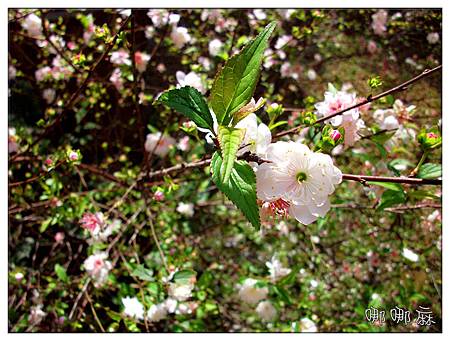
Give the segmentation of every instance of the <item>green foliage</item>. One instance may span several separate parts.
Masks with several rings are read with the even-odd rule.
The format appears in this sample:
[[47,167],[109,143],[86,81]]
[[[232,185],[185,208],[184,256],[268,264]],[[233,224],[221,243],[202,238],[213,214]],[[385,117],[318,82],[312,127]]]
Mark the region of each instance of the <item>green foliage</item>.
[[223,161],[220,168],[219,174],[221,183],[228,183],[236,158],[237,152],[242,141],[245,135],[245,130],[220,126],[218,133],[218,138],[221,150],[222,156]]
[[442,166],[439,164],[429,163],[427,163],[420,166],[417,176],[418,177],[424,179],[434,179],[438,178],[442,176]]
[[59,264],[55,264],[54,269],[55,272],[58,278],[62,281],[66,283],[67,283],[69,279],[67,275],[66,270],[64,267]]
[[250,101],[253,95],[258,79],[264,51],[267,47],[269,38],[275,28],[276,24],[272,22],[253,40],[249,43],[236,55],[227,60],[223,68],[219,71],[214,80],[211,91],[210,104],[215,114],[220,125],[227,125],[231,122],[233,114]]
[[191,119],[197,126],[214,131],[213,120],[207,104],[199,91],[194,88],[189,86],[187,86],[177,89],[173,89],[162,93],[158,99],[158,101],[167,105],[171,108],[181,113]]
[[389,189],[385,191],[384,191],[381,198],[379,205],[377,206],[377,210],[382,210],[396,205],[405,203],[406,200],[406,196],[403,190],[396,190]]
[[223,160],[219,153],[215,152],[212,158],[211,167],[211,171],[213,180],[217,186],[242,212],[255,228],[260,229],[260,223],[259,210],[256,201],[256,178],[254,173],[249,164],[243,161],[235,161],[233,169],[232,169],[229,181],[225,183],[221,181],[221,172]]

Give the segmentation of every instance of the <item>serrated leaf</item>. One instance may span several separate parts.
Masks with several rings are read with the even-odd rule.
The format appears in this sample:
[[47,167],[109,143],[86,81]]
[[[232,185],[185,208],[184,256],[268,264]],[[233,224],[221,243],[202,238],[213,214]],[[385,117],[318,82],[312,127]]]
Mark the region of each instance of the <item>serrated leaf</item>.
[[213,131],[213,120],[207,104],[202,94],[196,89],[190,86],[186,86],[184,87],[170,90],[162,93],[156,101],[166,104],[171,108],[183,114],[192,120],[198,126]]
[[65,268],[59,264],[55,264],[54,269],[55,272],[57,276],[61,281],[66,282],[68,281],[68,277]]
[[256,199],[256,177],[253,170],[247,162],[243,161],[235,161],[229,181],[226,183],[221,182],[220,177],[220,170],[223,160],[219,153],[215,152],[212,158],[211,167],[212,179],[220,190],[236,205],[255,228],[260,229],[260,223],[259,211]]
[[403,191],[403,189],[401,185],[397,183],[383,182],[367,181],[367,184],[380,186],[391,190],[398,191]]
[[230,127],[219,126],[218,133],[218,137],[221,150],[222,156],[223,161],[220,170],[220,178],[222,183],[227,183],[229,179],[235,162],[238,149],[243,139],[245,134],[245,130],[243,129],[232,128]]
[[383,210],[383,209],[391,207],[397,204],[401,204],[405,202],[406,200],[406,196],[404,192],[402,191],[387,190],[383,192],[380,202],[377,208],[377,210]]
[[442,176],[442,166],[439,164],[427,163],[422,165],[419,169],[417,176],[418,178],[427,179],[434,179],[438,178]]
[[277,23],[272,22],[253,40],[250,42],[237,54],[228,59],[221,70],[217,74],[214,80],[211,91],[210,104],[217,118],[218,123],[222,125],[228,125],[232,118],[232,114],[236,112],[250,101],[253,95],[258,80],[264,52],[268,45],[268,40]]
[[153,276],[153,271],[144,267],[142,264],[140,264],[133,270],[132,275],[142,280],[146,281],[150,281],[154,279]]
[[175,282],[185,284],[191,283],[191,279],[196,277],[196,272],[193,270],[186,269],[177,272],[174,274],[173,279]]

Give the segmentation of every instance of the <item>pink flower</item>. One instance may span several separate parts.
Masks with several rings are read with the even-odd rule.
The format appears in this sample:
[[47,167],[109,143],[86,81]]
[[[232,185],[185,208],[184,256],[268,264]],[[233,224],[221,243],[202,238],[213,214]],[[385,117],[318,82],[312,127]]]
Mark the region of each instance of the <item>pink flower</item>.
[[110,59],[111,63],[118,65],[126,65],[130,66],[132,64],[130,58],[129,60],[129,56],[128,52],[123,49],[121,49],[112,53]]
[[154,199],[157,201],[163,201],[165,198],[165,196],[163,192],[159,190],[157,190],[154,194]]
[[147,54],[143,52],[137,51],[134,56],[136,68],[140,73],[142,73],[146,70],[147,64],[150,59],[150,55]]
[[8,152],[10,153],[14,153],[18,151],[19,147],[17,140],[16,132],[15,128],[11,128],[9,129],[8,144]]
[[55,235],[55,239],[56,243],[61,243],[64,239],[65,236],[63,232],[57,232]]
[[159,156],[162,157],[166,156],[170,149],[175,143],[175,141],[172,137],[168,136],[161,136],[160,132],[152,134],[148,134],[146,139],[145,146],[145,150],[150,153],[154,153]]
[[72,161],[74,161],[78,160],[78,154],[76,152],[72,151],[69,154],[69,159]]
[[188,32],[187,28],[183,27],[174,27],[170,35],[170,37],[177,48],[180,49],[187,43],[191,40],[191,37]]
[[123,80],[122,76],[121,71],[119,68],[115,68],[109,79],[111,82],[116,88],[119,91],[123,89]]
[[186,136],[181,139],[180,140],[177,145],[178,149],[180,149],[182,151],[187,151],[189,148],[189,136]]
[[333,130],[330,135],[331,138],[336,142],[340,139],[342,135],[341,134],[338,130]]
[[85,213],[80,221],[82,227],[90,231],[92,235],[97,235],[101,230],[105,222],[104,219],[103,214],[100,212],[96,213]]
[[378,50],[377,45],[373,40],[371,40],[368,42],[367,49],[370,54],[375,54],[377,51]]
[[379,10],[374,14],[372,16],[372,28],[377,35],[383,35],[386,30],[387,16],[388,15],[387,11],[383,10]]

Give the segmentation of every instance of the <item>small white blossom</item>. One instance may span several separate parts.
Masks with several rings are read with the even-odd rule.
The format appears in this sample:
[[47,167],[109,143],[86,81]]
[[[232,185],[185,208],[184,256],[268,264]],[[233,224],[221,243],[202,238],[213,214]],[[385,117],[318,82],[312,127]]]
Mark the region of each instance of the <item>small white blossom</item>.
[[43,97],[49,105],[55,99],[56,93],[54,89],[45,89],[43,92]]
[[439,33],[435,32],[434,32],[427,34],[427,41],[431,44],[436,44],[439,40],[440,38]]
[[256,311],[262,320],[266,321],[271,321],[275,319],[277,312],[275,308],[270,301],[262,301],[256,306]]
[[129,53],[123,49],[120,49],[120,50],[112,52],[111,55],[110,59],[111,63],[118,65],[126,65],[130,66],[132,63],[129,57]]
[[194,72],[190,72],[187,74],[181,71],[177,71],[176,74],[176,78],[178,82],[177,87],[178,88],[186,86],[191,86],[195,88],[202,93],[204,93],[206,89],[205,88],[201,79],[199,75],[198,75]]
[[210,42],[208,46],[209,52],[211,56],[217,56],[220,52],[223,46],[223,44],[219,39],[215,39],[211,41]]
[[167,314],[167,308],[165,303],[159,303],[161,304],[152,305],[148,311],[147,314],[148,319],[152,322],[156,322],[166,318]]
[[43,305],[41,304],[39,304],[36,306],[31,307],[30,312],[30,314],[28,318],[28,322],[32,325],[36,325],[42,322],[43,318],[47,315],[42,309]]
[[188,299],[188,298],[192,296],[192,291],[194,287],[194,285],[190,283],[189,284],[171,283],[170,282],[168,292],[170,297],[175,299],[178,301],[184,301]]
[[308,332],[312,333],[313,332],[317,332],[317,328],[315,323],[311,320],[308,318],[302,318],[300,322],[300,328],[301,332]]
[[109,272],[112,268],[111,262],[107,260],[108,256],[105,252],[97,252],[90,256],[84,261],[84,265],[85,269],[88,273],[93,279],[96,287],[100,286],[105,283]]
[[192,217],[194,214],[194,206],[192,203],[188,203],[180,202],[177,207],[176,209],[179,213],[184,215],[188,217]]
[[266,299],[268,294],[268,290],[266,287],[260,288],[256,286],[257,280],[251,278],[247,278],[241,286],[238,294],[241,300],[249,304],[255,304],[260,301]]
[[131,298],[129,297],[125,297],[127,298],[122,298],[122,303],[125,307],[124,312],[127,316],[133,317],[142,320],[144,315],[144,306],[139,301],[136,297]]
[[22,22],[22,27],[26,30],[30,36],[36,38],[42,35],[42,20],[36,14],[32,13],[32,14],[26,16],[23,23]]
[[409,249],[407,248],[403,248],[402,255],[407,259],[413,262],[418,262],[419,258],[419,256],[415,253]]
[[187,43],[191,41],[191,37],[188,32],[187,28],[183,27],[174,27],[170,35],[170,37],[177,48],[180,49]]
[[284,268],[278,258],[274,255],[271,260],[270,262],[266,262],[266,265],[269,269],[270,274],[272,281],[276,281],[281,278],[284,277],[290,273],[291,273],[291,269],[289,268]]

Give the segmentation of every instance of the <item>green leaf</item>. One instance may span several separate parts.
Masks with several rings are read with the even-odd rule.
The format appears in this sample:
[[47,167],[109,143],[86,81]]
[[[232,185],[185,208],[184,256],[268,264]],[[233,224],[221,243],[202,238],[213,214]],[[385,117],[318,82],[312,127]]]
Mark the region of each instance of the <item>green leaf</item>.
[[427,163],[422,165],[419,169],[418,175],[417,176],[418,178],[427,179],[434,179],[438,178],[442,176],[442,166],[439,164]]
[[166,104],[171,108],[183,114],[192,120],[198,126],[213,131],[213,120],[207,104],[202,94],[194,88],[189,86],[186,86],[181,88],[167,91],[161,94],[157,101]]
[[236,161],[232,170],[230,178],[227,183],[222,183],[220,175],[220,170],[223,162],[222,158],[218,152],[215,152],[212,158],[211,167],[212,178],[217,186],[242,212],[255,228],[260,229],[260,223],[259,211],[256,199],[256,177],[252,169],[248,163],[244,161]]
[[54,269],[55,272],[57,276],[61,281],[66,282],[68,281],[68,277],[65,268],[59,264],[55,264]]
[[228,125],[232,119],[232,115],[249,102],[253,95],[259,75],[264,52],[268,45],[268,40],[277,23],[272,22],[253,40],[250,42],[237,54],[228,59],[221,70],[217,74],[214,80],[211,91],[210,104],[217,117],[218,123],[222,125]]
[[132,275],[140,279],[145,281],[149,281],[154,280],[153,275],[153,271],[144,267],[142,264],[140,264],[133,270]]
[[367,180],[367,184],[380,186],[394,191],[403,191],[403,189],[401,185],[397,183],[382,182],[368,181]]
[[393,206],[397,204],[401,204],[405,202],[406,200],[406,196],[404,192],[402,191],[391,190],[387,190],[383,192],[380,202],[377,208],[379,211]]
[[186,284],[190,283],[191,279],[196,277],[196,272],[193,270],[186,269],[177,272],[174,274],[173,279],[175,282],[180,283]]
[[222,154],[223,161],[220,170],[220,179],[222,183],[227,183],[229,179],[235,162],[238,149],[244,137],[245,133],[245,129],[240,129],[228,127],[219,126],[218,133],[218,138]]
[[395,131],[381,131],[375,134],[370,137],[371,140],[382,145],[387,141],[394,135],[395,135]]
[[287,304],[290,305],[292,304],[292,300],[287,290],[282,287],[278,285],[275,285],[273,288],[275,293]]

